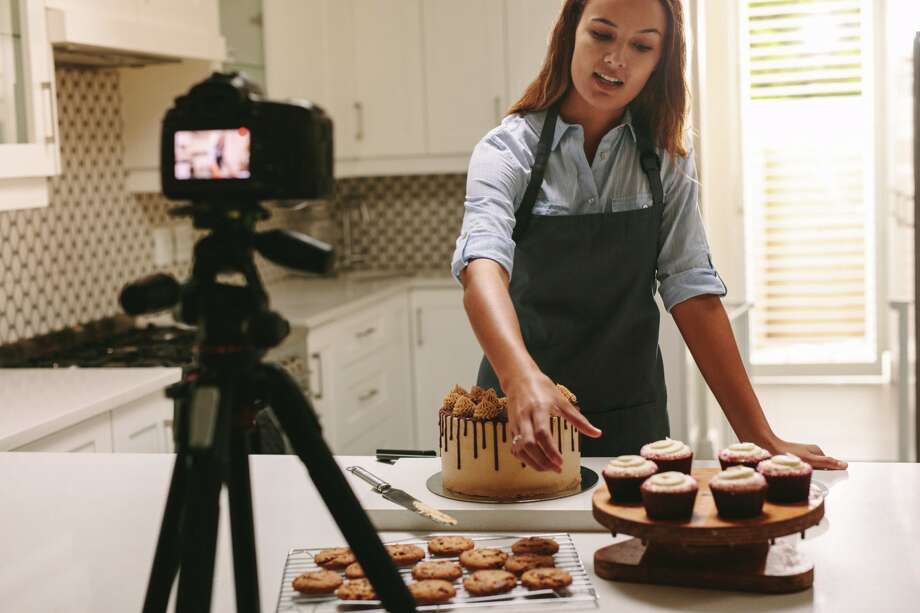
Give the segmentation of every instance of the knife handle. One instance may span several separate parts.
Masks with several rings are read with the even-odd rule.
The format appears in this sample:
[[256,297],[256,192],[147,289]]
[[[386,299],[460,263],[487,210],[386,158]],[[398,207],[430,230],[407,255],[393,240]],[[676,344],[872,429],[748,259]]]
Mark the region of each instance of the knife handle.
[[369,484],[371,484],[376,492],[381,494],[390,489],[391,485],[377,477],[365,469],[359,466],[351,466],[346,468],[347,471],[352,473]]

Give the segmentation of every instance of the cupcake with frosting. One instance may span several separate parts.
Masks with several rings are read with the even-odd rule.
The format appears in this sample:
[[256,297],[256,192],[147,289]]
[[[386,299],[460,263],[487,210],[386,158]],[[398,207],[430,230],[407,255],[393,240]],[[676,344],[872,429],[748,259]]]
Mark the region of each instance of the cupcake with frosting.
[[653,519],[688,519],[692,516],[695,499],[698,491],[698,482],[688,474],[677,471],[668,471],[653,475],[645,480],[640,487],[642,502],[649,517]]
[[621,455],[613,458],[603,470],[603,475],[613,501],[619,503],[636,503],[641,502],[640,485],[649,477],[658,472],[657,464],[638,455]]
[[757,471],[765,477],[768,486],[767,499],[771,502],[803,502],[808,500],[812,473],[812,467],[793,454],[779,454],[758,464]]
[[720,517],[735,519],[755,517],[761,513],[768,486],[765,478],[751,467],[747,466],[736,465],[727,468],[713,477],[709,483],[709,488],[713,496]]
[[656,464],[660,472],[676,471],[690,475],[693,453],[689,446],[678,440],[667,438],[647,444],[640,449],[640,455]]
[[730,445],[719,452],[718,457],[721,467],[724,471],[727,467],[739,465],[746,466],[756,470],[758,464],[762,461],[770,458],[772,454],[768,451],[751,442],[740,442]]

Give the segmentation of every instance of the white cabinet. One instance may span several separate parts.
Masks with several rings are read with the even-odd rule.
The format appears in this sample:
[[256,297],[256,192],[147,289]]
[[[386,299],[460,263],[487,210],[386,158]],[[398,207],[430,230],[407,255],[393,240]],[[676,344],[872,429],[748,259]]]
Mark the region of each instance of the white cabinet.
[[137,400],[112,411],[112,451],[117,452],[146,453],[166,453],[175,451],[172,436],[173,424],[173,401],[160,392]]
[[420,0],[268,0],[265,4],[264,22],[267,86],[270,97],[307,99],[316,103],[329,113],[335,125],[335,160],[347,160],[420,155],[424,153],[424,94],[421,50]]
[[456,383],[468,388],[476,382],[479,365],[483,354],[468,320],[462,301],[462,290],[458,287],[449,289],[414,289],[410,297],[412,317],[413,369],[415,394],[417,443],[419,449],[436,449],[438,432],[437,417],[443,397]]
[[0,0],[0,107],[0,210],[37,207],[48,205],[47,177],[60,173],[55,81],[45,19],[43,0]]
[[15,451],[58,452],[117,452],[140,453],[174,453],[173,434],[173,401],[165,396],[162,389],[54,433],[15,449]]
[[527,86],[537,77],[545,59],[550,34],[562,7],[562,0],[505,0],[506,19],[505,45],[507,60],[507,88],[510,104],[514,104],[523,94]]
[[492,0],[468,0],[462,3],[451,0],[426,0],[422,5],[426,92],[427,152],[433,155],[456,154],[468,156],[481,137],[499,123],[508,104],[503,39],[503,3]]
[[16,449],[15,451],[54,452],[112,452],[112,434],[110,413],[106,412],[93,418],[84,421]]
[[308,331],[307,338],[310,395],[321,422],[325,439],[334,453],[350,455],[372,455],[377,448],[411,447],[415,439],[410,368],[407,297],[404,292],[383,302],[344,318]]
[[178,59],[221,60],[225,57],[225,43],[220,33],[218,0],[45,0],[48,11],[49,38],[53,45],[78,50],[144,57]]

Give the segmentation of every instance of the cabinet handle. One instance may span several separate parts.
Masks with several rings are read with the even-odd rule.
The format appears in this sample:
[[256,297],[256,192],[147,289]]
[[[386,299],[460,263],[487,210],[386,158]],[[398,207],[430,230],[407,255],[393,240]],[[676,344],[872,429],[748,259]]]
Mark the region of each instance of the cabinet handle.
[[416,308],[416,318],[417,346],[421,347],[423,344],[423,336],[422,329],[423,331],[422,320],[422,308]]
[[[47,101],[50,110],[51,134],[45,136],[45,144],[54,144],[57,140],[57,124],[56,107],[52,90],[52,85],[51,81],[44,81],[40,84],[43,95]],[[45,92],[48,94],[45,96]]]
[[359,401],[364,402],[374,397],[380,392],[375,388],[359,396]]
[[353,104],[356,112],[357,124],[357,128],[356,132],[355,137],[358,142],[363,141],[364,137],[364,128],[363,105],[361,102],[357,101]]
[[496,122],[496,124],[501,124],[502,118],[501,97],[497,95],[494,98],[494,107]]
[[318,400],[323,398],[323,380],[322,363],[321,354],[317,353],[314,353],[310,356],[317,361],[317,379],[318,383],[317,388],[318,388],[313,395],[314,399]]
[[376,328],[372,326],[355,334],[356,338],[360,339],[371,335],[376,332]]

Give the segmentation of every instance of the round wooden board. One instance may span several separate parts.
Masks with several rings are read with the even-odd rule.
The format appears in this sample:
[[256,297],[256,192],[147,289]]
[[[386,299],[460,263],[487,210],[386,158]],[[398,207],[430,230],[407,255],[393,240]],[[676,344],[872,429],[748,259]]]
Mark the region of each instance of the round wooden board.
[[695,502],[693,514],[690,520],[653,520],[648,517],[642,504],[614,504],[605,485],[597,488],[593,495],[593,514],[596,520],[615,534],[626,534],[648,541],[689,545],[727,545],[761,543],[779,537],[803,531],[819,523],[824,514],[824,495],[814,484],[808,503],[780,504],[765,502],[761,515],[750,519],[728,520],[719,517],[708,484],[709,480],[721,470],[717,468],[702,468],[692,470],[692,475],[699,482],[699,490]]

